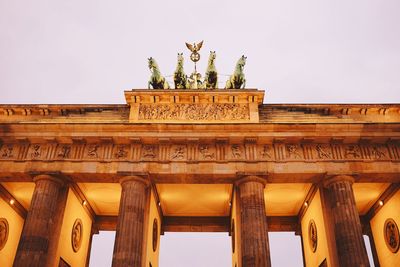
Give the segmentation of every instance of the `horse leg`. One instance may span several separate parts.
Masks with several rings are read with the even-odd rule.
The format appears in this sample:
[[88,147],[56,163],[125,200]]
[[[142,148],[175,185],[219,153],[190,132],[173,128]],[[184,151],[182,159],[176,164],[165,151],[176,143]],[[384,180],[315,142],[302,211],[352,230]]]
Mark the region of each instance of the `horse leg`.
[[166,89],[170,89],[170,87],[167,81],[164,79],[163,82],[163,88]]
[[231,89],[232,88],[231,77],[227,80],[226,84],[225,89]]
[[243,83],[242,87],[243,89],[247,87],[245,87],[246,85],[246,79],[243,78]]

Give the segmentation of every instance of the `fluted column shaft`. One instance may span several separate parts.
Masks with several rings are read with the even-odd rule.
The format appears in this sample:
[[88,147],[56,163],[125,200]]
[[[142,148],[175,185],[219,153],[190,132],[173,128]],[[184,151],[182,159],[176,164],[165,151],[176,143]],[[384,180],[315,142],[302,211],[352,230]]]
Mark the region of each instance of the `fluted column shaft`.
[[[49,175],[40,175],[34,178],[36,184],[31,203],[24,225],[13,266],[16,267],[34,267],[53,266],[56,261],[55,254],[51,252],[58,245],[59,235],[59,218],[63,214],[65,206],[65,200],[60,198],[66,198],[65,189],[62,180]],[[64,205],[63,207],[59,207],[60,200]]]
[[144,229],[144,221],[146,209],[146,202],[147,198],[146,189],[148,185],[148,181],[140,177],[134,176],[130,176],[124,178],[120,181],[122,188],[118,220],[117,225],[112,264],[113,267],[141,267],[144,259],[142,259],[143,253]]
[[268,238],[268,229],[265,210],[264,192],[265,182],[262,178],[252,176],[243,178],[237,182],[238,194],[238,198],[240,207],[241,233],[241,242],[240,246],[241,250],[242,266],[247,267],[267,267],[271,266],[269,245]]
[[362,228],[355,201],[352,185],[354,181],[354,177],[343,175],[337,175],[339,176],[334,176],[325,181],[325,186],[328,190],[329,199],[331,206],[331,210],[333,217],[334,232],[335,236],[338,259],[341,267],[355,267],[370,266],[362,233]]

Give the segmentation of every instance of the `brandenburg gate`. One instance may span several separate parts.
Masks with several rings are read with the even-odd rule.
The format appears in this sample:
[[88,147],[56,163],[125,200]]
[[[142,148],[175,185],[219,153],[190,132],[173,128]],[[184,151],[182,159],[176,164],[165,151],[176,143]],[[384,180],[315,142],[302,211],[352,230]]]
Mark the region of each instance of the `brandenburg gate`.
[[263,104],[264,91],[255,89],[141,90],[125,90],[126,104],[116,105],[0,105],[0,265],[20,267],[88,266],[92,236],[102,230],[116,230],[112,266],[158,267],[159,239],[164,232],[226,232],[232,238],[232,263],[234,267],[258,267],[271,266],[268,232],[291,231],[301,236],[304,266],[369,266],[363,235],[369,236],[375,266],[400,266],[399,240],[400,208],[400,105],[378,104]]

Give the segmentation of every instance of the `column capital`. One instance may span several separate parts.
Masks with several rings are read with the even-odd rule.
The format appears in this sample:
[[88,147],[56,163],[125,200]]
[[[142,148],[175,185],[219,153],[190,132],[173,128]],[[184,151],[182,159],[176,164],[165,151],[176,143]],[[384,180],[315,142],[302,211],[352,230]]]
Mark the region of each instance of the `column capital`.
[[264,187],[266,186],[267,182],[266,178],[262,177],[263,176],[253,175],[245,175],[239,178],[239,179],[235,181],[235,185],[238,186],[239,186],[244,183],[250,182],[254,182],[261,183],[263,186]]
[[339,182],[344,182],[346,181],[352,184],[355,182],[356,174],[328,174],[324,180],[323,181],[323,185],[325,188],[329,188],[332,185]]
[[119,180],[119,184],[120,183],[122,187],[124,184],[125,183],[133,181],[142,183],[144,184],[146,188],[150,185],[150,181],[144,177],[143,176],[135,175],[130,175],[128,176],[121,177]]
[[61,186],[64,186],[66,183],[63,179],[57,176],[48,174],[40,174],[33,177],[33,181],[36,183],[41,180],[49,180],[57,183]]

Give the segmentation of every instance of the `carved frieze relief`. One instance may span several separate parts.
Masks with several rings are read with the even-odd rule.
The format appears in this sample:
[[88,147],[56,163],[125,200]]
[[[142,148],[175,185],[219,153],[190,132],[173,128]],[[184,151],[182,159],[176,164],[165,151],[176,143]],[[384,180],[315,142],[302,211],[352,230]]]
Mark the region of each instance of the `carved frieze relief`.
[[4,145],[1,151],[1,158],[12,158],[13,156],[13,145]]
[[200,159],[205,160],[214,160],[215,158],[215,150],[214,146],[211,146],[206,144],[204,145],[200,145],[199,147]]
[[170,104],[140,104],[138,119],[141,120],[163,120],[161,121],[176,120],[201,121],[213,121],[236,120],[241,121],[250,119],[248,104],[224,103],[202,104],[203,103],[184,104],[186,103],[174,104],[168,103]]
[[244,151],[243,146],[236,144],[232,145],[231,146],[231,159],[237,160],[239,159],[243,159],[243,153]]
[[96,159],[100,158],[99,157],[99,151],[100,145],[98,144],[88,144],[86,147],[86,151],[85,156],[89,158]]
[[328,160],[333,158],[332,153],[332,151],[330,145],[318,144],[315,147],[315,151],[317,152],[318,158],[318,159],[322,160],[324,159],[328,159]]
[[172,147],[171,160],[185,160],[187,158],[187,154],[186,147],[185,145],[173,145]]
[[67,159],[71,158],[71,151],[72,147],[71,145],[61,144],[57,147],[57,153],[56,151],[57,158],[62,159]]
[[273,148],[272,145],[263,145],[260,150],[261,151],[260,154],[261,159],[266,160],[273,160],[274,158]]
[[30,155],[32,159],[40,159],[42,156],[42,150],[46,149],[41,147],[43,146],[39,144],[34,144],[31,146],[31,150]]
[[362,158],[360,146],[358,145],[350,144],[352,145],[346,145],[344,146],[345,156],[346,159],[358,159]]
[[114,151],[113,155],[115,159],[121,159],[121,160],[129,158],[128,157],[128,153],[127,145],[115,145],[114,147]]
[[154,145],[143,145],[142,152],[142,159],[144,160],[148,159],[149,160],[155,160],[157,157],[157,147]]
[[288,158],[288,159],[292,159],[296,160],[297,159],[301,159],[303,158],[300,146],[296,144],[290,144],[286,145],[286,154]]
[[348,144],[326,143],[285,143],[281,142],[268,144],[244,143],[238,143],[232,144],[217,140],[206,144],[199,142],[177,143],[165,142],[150,144],[135,143],[117,144],[100,142],[94,143],[76,142],[72,144],[58,143],[53,142],[49,143],[5,143],[0,146],[0,161],[100,161],[104,162],[113,161],[207,161],[269,161],[284,162],[299,161],[303,162],[336,161],[400,161],[400,145],[391,143],[385,144]]

